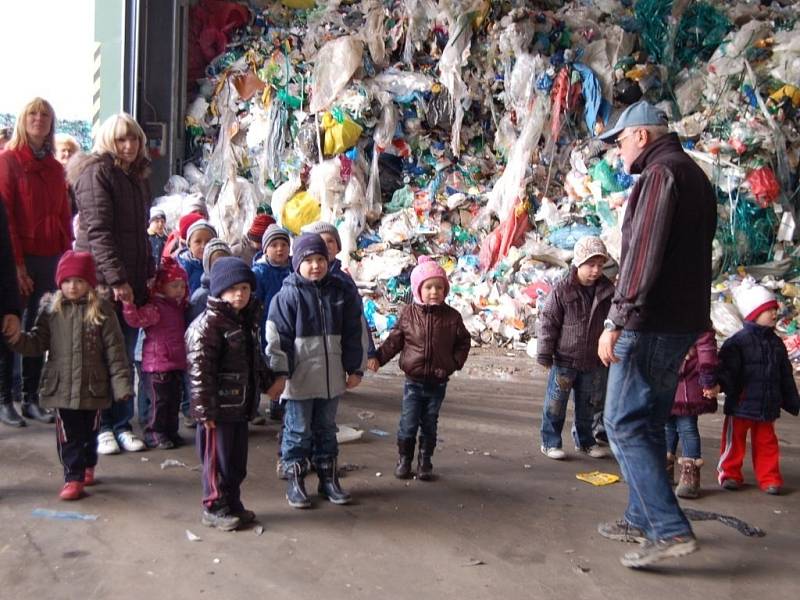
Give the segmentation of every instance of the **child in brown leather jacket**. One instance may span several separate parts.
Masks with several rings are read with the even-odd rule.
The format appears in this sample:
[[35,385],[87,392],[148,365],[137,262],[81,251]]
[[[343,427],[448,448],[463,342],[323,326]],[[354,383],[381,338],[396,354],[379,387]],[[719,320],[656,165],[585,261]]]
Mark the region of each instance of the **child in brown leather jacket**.
[[394,477],[405,479],[410,477],[417,433],[420,429],[417,475],[418,479],[425,481],[433,479],[431,457],[436,445],[439,412],[443,401],[449,376],[464,366],[470,350],[470,337],[458,312],[444,302],[450,287],[444,269],[427,256],[421,256],[410,277],[414,302],[403,309],[395,326],[374,358],[369,358],[368,367],[374,372],[400,352],[400,367],[406,375],[397,442],[399,455]]

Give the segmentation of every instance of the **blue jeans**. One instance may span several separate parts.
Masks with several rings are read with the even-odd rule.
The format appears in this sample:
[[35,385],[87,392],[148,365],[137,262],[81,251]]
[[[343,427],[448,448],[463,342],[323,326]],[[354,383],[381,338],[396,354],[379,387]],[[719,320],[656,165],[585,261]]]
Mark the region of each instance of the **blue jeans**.
[[437,438],[437,433],[439,412],[444,399],[447,383],[421,383],[406,379],[404,386],[404,394],[401,407],[401,415],[398,433],[398,439],[416,439],[418,430],[421,430],[420,437],[429,440],[429,445],[434,446]]
[[[133,397],[128,400],[123,402],[112,401],[111,407],[101,411],[101,419],[100,432],[113,431],[116,436],[126,431],[131,431],[132,427],[130,422],[134,416],[134,399]],[[127,356],[130,364],[131,376],[131,381],[134,381],[134,358],[139,329],[130,327],[124,321],[120,315],[119,319],[125,342]]]
[[585,372],[570,368],[554,365],[550,370],[549,379],[545,397],[541,429],[542,445],[548,448],[561,448],[562,442],[561,435],[566,416],[567,406],[571,393],[575,396],[574,425],[572,433],[576,447],[586,449],[596,444],[593,432],[593,418],[597,408],[602,409],[608,370],[604,367]]
[[674,455],[677,453],[678,440],[680,439],[682,447],[682,456],[688,458],[697,459],[701,458],[701,444],[698,426],[698,416],[671,416],[667,421],[665,427],[667,451]]
[[629,497],[625,517],[628,523],[643,530],[649,539],[658,540],[692,534],[691,526],[677,503],[666,469],[666,445],[664,428],[671,411],[677,386],[679,368],[689,348],[696,340],[698,334],[665,334],[624,330],[616,344],[615,353],[621,362],[611,364],[605,407],[605,425],[611,448],[619,464],[629,488]]
[[316,464],[334,459],[338,456],[338,446],[336,435],[338,430],[335,420],[339,397],[329,399],[289,400],[283,401],[286,408],[281,446],[281,456],[283,464],[288,467],[296,463],[304,464],[309,458]]

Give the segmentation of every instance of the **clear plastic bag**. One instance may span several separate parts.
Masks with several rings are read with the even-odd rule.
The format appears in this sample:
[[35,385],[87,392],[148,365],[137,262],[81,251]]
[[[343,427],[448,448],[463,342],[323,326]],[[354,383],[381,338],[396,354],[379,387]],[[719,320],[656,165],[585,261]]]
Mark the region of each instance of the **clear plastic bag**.
[[345,87],[362,63],[363,43],[357,36],[344,36],[327,42],[316,54],[313,74],[312,95],[310,106],[310,112],[314,113],[328,109],[333,103],[338,95]]
[[367,220],[374,221],[380,217],[382,209],[379,160],[381,152],[391,144],[397,125],[397,113],[394,102],[390,101],[382,106],[379,118],[373,133],[373,153],[366,193],[365,212]]
[[216,203],[209,208],[209,219],[216,229],[218,237],[231,244],[241,239],[242,233],[255,217],[257,207],[261,201],[256,188],[252,183],[241,177],[237,177],[232,179],[228,179],[223,185]]

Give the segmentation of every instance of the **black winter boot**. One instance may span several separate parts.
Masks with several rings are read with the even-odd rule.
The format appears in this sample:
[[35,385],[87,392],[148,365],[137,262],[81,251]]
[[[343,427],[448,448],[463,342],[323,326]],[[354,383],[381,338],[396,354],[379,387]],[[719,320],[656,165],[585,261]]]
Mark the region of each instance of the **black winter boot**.
[[294,463],[286,468],[285,472],[287,476],[287,484],[286,499],[291,507],[301,509],[311,507],[311,502],[306,492],[304,481],[306,473],[306,469],[304,465],[300,463]]
[[11,427],[24,427],[26,424],[25,420],[19,415],[14,406],[12,390],[13,384],[13,353],[6,347],[4,342],[0,339],[0,422]]
[[418,459],[417,474],[417,478],[422,481],[429,481],[433,479],[433,468],[431,460],[436,444],[436,439],[432,440],[420,436],[419,441]]
[[317,475],[319,479],[318,492],[321,496],[326,498],[331,502],[338,505],[345,505],[350,503],[352,499],[350,494],[341,489],[339,482],[337,471],[336,458],[329,460],[321,461],[316,464]]
[[395,477],[399,479],[409,479],[411,476],[412,464],[416,440],[413,438],[398,438],[397,442],[399,458],[394,473]]
[[21,409],[22,407],[22,415],[28,418],[33,419],[48,424],[54,423],[55,419],[52,413],[46,409],[41,408],[39,404],[39,395],[34,393],[35,394],[24,394]]

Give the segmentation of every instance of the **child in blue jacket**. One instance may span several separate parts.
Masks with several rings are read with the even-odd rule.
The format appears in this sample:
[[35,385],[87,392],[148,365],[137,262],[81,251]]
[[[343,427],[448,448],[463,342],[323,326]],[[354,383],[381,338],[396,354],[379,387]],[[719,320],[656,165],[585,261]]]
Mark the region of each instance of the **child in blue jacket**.
[[760,488],[768,494],[780,494],[783,480],[779,467],[779,445],[774,426],[782,409],[796,416],[800,410],[800,399],[786,348],[774,331],[777,320],[778,304],[773,294],[764,287],[745,281],[734,293],[735,304],[744,318],[744,327],[724,343],[719,354],[720,368],[717,376],[722,390],[726,394],[720,458],[718,469],[720,486],[729,490],[738,490],[743,482],[741,469],[745,454],[747,433],[750,432],[754,470]]
[[[290,231],[272,223],[264,232],[261,242],[263,254],[253,263],[253,270],[256,280],[255,296],[264,305],[264,311],[262,319],[262,351],[266,349],[266,339],[264,335],[269,308],[273,298],[281,288],[283,282],[292,272],[290,253]],[[271,400],[269,410],[270,420],[279,421],[283,420],[283,410],[279,401]]]
[[211,239],[218,237],[215,228],[205,219],[196,220],[196,221],[188,228],[186,240],[187,247],[179,252],[177,256],[177,260],[186,272],[188,277],[189,287],[189,294],[190,296],[201,286],[201,278],[204,272],[202,260],[205,247]]
[[318,493],[335,504],[348,504],[352,497],[340,488],[336,471],[336,460],[338,455],[336,413],[339,399],[346,389],[352,389],[360,383],[363,372],[364,354],[361,342],[361,314],[357,296],[352,289],[328,274],[328,256],[325,243],[318,234],[305,234],[295,239],[292,261],[294,272],[285,280],[281,289],[272,301],[266,326],[267,354],[270,367],[277,379],[267,392],[271,399],[283,398],[286,406],[281,453],[288,481],[286,497],[291,507],[306,508],[311,505],[304,484],[308,460],[313,460],[319,480]]

